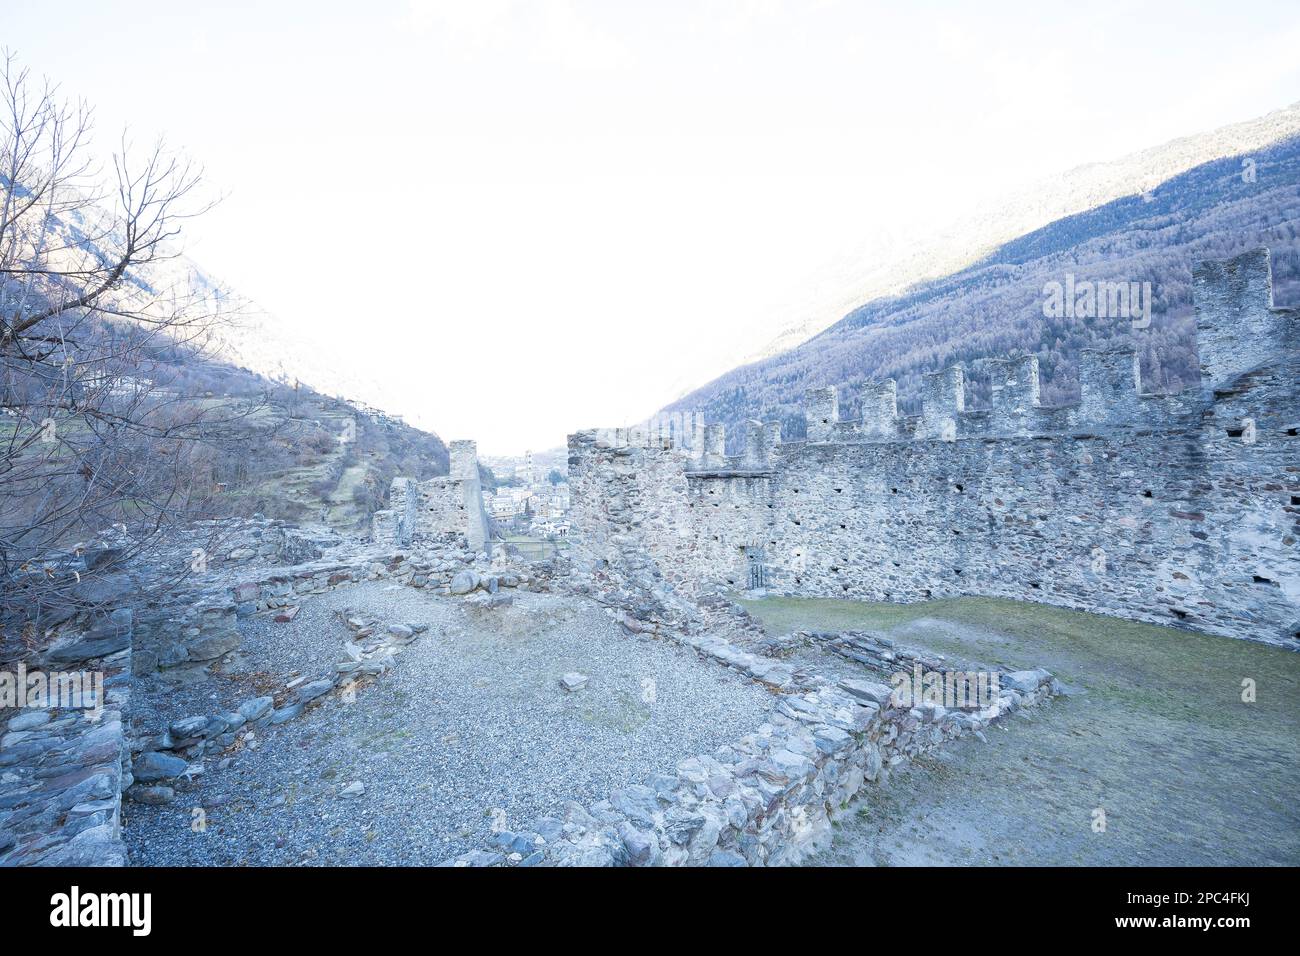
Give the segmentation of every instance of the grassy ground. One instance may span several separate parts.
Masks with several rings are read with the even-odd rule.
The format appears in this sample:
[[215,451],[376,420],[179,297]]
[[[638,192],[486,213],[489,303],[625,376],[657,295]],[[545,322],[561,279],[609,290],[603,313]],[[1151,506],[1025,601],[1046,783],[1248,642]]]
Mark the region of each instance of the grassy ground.
[[[970,738],[895,775],[887,787],[872,790],[840,826],[835,846],[815,862],[826,864],[1243,864],[1300,864],[1300,817],[1293,797],[1300,785],[1300,655],[1263,645],[1012,601],[971,598],[904,606],[831,600],[771,599],[744,602],[769,630],[862,628],[959,658],[1015,667],[1047,667],[1073,692],[990,734],[988,746]],[[1242,702],[1245,679],[1255,682],[1256,702]]]
[[330,524],[335,527],[347,528],[355,525],[360,518],[360,509],[356,506],[353,496],[353,491],[363,483],[368,470],[367,465],[363,463],[346,468],[341,476],[335,489],[329,496],[329,509],[327,519]]

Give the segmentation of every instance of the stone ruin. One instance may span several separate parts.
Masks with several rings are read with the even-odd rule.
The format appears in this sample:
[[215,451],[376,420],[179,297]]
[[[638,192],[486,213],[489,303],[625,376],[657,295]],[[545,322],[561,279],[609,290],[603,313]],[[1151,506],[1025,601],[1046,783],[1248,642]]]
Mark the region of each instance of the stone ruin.
[[[147,734],[138,733],[150,715],[132,712],[133,681],[186,672],[199,676],[240,650],[240,623],[256,614],[290,622],[302,602],[323,593],[377,580],[487,601],[503,587],[546,586],[547,566],[530,570],[531,576],[493,564],[473,442],[454,442],[451,475],[423,483],[395,482],[395,509],[376,515],[376,541],[349,540],[326,528],[297,527],[261,517],[200,523],[166,551],[155,554],[134,572],[146,578],[158,568],[190,567],[195,573],[170,593],[141,602],[124,594],[111,611],[60,619],[49,636],[49,647],[23,676],[51,686],[50,703],[24,708],[0,728],[0,866],[51,865],[115,866],[129,863],[121,838],[122,799],[154,804],[170,802],[177,779],[190,779],[205,757],[236,749],[244,736],[298,717],[310,706],[385,672],[418,632],[395,624],[374,637],[364,628],[356,640],[342,645],[334,669],[311,680],[294,681],[279,694],[252,697],[230,712],[194,715]],[[75,707],[53,702],[54,683],[80,674],[100,674],[98,685],[78,693]]]
[[414,540],[463,537],[472,549],[481,550],[487,547],[491,534],[491,522],[484,507],[475,441],[459,440],[450,442],[450,474],[419,482],[403,477],[395,478],[390,488],[390,508],[374,513],[372,520],[372,538],[378,545],[409,546]]
[[[238,651],[241,621],[255,614],[291,622],[300,602],[368,580],[426,590],[493,611],[518,587],[594,601],[630,636],[670,642],[769,690],[773,709],[756,732],[609,793],[607,798],[495,834],[491,845],[447,861],[454,865],[767,865],[795,862],[827,841],[831,822],[862,789],[883,782],[892,766],[1052,697],[1060,684],[1044,670],[1001,673],[996,699],[957,708],[898,702],[882,681],[902,663],[928,675],[949,673],[956,664],[859,632],[768,637],[724,594],[742,591],[906,602],[951,595],[987,595],[1053,604],[1300,647],[1300,465],[1297,461],[1297,311],[1272,308],[1269,257],[1262,251],[1195,270],[1196,307],[1203,378],[1201,390],[1168,397],[1142,394],[1132,352],[1086,352],[1081,365],[1082,400],[1065,408],[1042,407],[1033,358],[1000,363],[990,410],[966,410],[960,367],[929,376],[920,416],[899,416],[893,382],[866,386],[861,420],[841,421],[835,389],[808,393],[808,440],[783,443],[777,425],[748,422],[739,455],[727,455],[724,429],[694,415],[645,428],[571,435],[572,559],[514,565],[492,542],[473,441],[451,443],[451,474],[420,483],[397,478],[389,510],[376,513],[370,542],[259,520],[239,524],[202,575],[157,607],[119,607],[96,621],[65,621],[41,662],[51,670],[77,666],[104,674],[95,711],[31,709],[7,720],[0,742],[0,865],[123,865],[122,799],[165,804],[212,760],[220,767],[250,739],[383,678],[422,631],[398,622],[347,617],[348,636],[328,672],[300,676],[222,712],[197,714],[146,730],[151,715],[132,713],[132,683],[177,668],[201,672]],[[785,660],[793,648],[812,644],[864,667],[862,678],[829,679]]]
[[1038,363],[1034,356],[995,362],[991,408],[967,410],[961,366],[926,375],[920,416],[899,415],[894,381],[863,385],[859,420],[841,420],[835,388],[812,389],[806,394],[807,441],[782,442],[778,423],[746,422],[740,454],[727,456],[725,429],[689,415],[640,428],[585,431],[570,436],[571,546],[594,559],[616,562],[635,552],[648,556],[670,584],[684,592],[754,590],[777,594],[904,602],[969,594],[1032,601],[1300,648],[1300,310],[1273,308],[1269,253],[1261,249],[1225,262],[1204,262],[1194,270],[1194,299],[1202,376],[1200,388],[1167,395],[1142,393],[1137,355],[1132,350],[1084,351],[1080,363],[1081,401],[1051,408],[1040,404]]

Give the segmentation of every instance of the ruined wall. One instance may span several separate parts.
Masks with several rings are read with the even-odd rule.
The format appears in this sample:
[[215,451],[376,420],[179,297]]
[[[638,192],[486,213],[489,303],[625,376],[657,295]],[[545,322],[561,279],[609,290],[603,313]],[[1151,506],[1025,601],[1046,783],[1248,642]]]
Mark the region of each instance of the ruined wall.
[[997,364],[991,408],[966,411],[960,368],[929,375],[920,417],[899,417],[892,382],[866,387],[860,421],[840,421],[833,388],[808,394],[808,441],[781,445],[769,426],[747,423],[743,455],[724,458],[722,429],[710,425],[701,441],[643,441],[615,432],[586,432],[570,437],[571,541],[579,554],[613,560],[628,548],[647,548],[671,583],[689,590],[763,588],[776,593],[909,602],[942,596],[983,595],[1029,600],[1300,647],[1300,400],[1297,387],[1297,312],[1273,309],[1266,251],[1197,268],[1195,286],[1203,388],[1164,398],[1140,394],[1133,352],[1085,352],[1081,360],[1081,402],[1057,409],[1038,406],[1038,367],[1032,357]]
[[0,868],[25,866],[106,867],[128,864],[122,837],[121,790],[130,777],[131,761],[123,719],[130,693],[132,614],[121,608],[86,632],[73,623],[57,636],[39,664],[28,670],[22,662],[9,672],[0,667],[11,691],[20,684],[25,690],[25,706],[9,710],[0,703]]
[[450,474],[418,483],[406,477],[395,478],[390,489],[390,508],[375,513],[372,519],[372,537],[378,545],[408,546],[422,538],[461,538],[473,551],[485,550],[490,536],[490,524],[483,502],[475,441],[463,440],[450,442]]

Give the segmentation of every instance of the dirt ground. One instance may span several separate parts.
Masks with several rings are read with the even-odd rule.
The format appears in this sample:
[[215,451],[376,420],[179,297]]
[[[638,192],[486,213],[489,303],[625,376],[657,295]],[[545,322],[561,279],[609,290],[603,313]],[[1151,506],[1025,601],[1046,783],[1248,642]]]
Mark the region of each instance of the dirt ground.
[[[1017,667],[1047,667],[1067,685],[1067,694],[989,732],[987,745],[970,736],[894,774],[886,786],[868,791],[840,821],[832,848],[809,862],[815,865],[1300,865],[1300,815],[1294,798],[1300,784],[1300,654],[1264,645],[1005,600],[962,599],[903,606],[831,600],[783,598],[744,602],[770,632],[860,628],[955,657]],[[1256,700],[1243,702],[1245,680],[1254,681]]]

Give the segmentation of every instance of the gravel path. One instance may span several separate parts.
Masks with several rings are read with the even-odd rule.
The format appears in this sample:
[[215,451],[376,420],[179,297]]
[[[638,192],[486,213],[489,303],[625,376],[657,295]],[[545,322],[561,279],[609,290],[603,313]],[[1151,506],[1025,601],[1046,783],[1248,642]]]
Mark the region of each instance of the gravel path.
[[[387,623],[429,623],[430,630],[398,657],[396,668],[359,692],[351,705],[331,695],[302,718],[258,733],[256,749],[240,749],[229,769],[217,770],[211,757],[205,775],[179,788],[175,803],[162,807],[127,805],[126,837],[133,862],[144,865],[431,864],[486,844],[494,825],[523,829],[537,816],[558,811],[568,799],[589,803],[624,785],[754,731],[764,720],[773,698],[753,684],[665,642],[629,637],[590,601],[520,592],[512,606],[489,610],[407,588],[371,583],[314,598],[289,625],[252,622],[242,657],[262,668],[312,668],[334,659],[346,631],[330,612],[344,606],[370,611]],[[227,677],[177,690],[195,700],[235,690],[241,678]],[[571,670],[589,675],[587,687],[571,695],[559,688],[558,677]],[[365,794],[350,799],[340,793],[353,782],[364,784]],[[197,807],[205,808],[206,829],[194,833]]]

